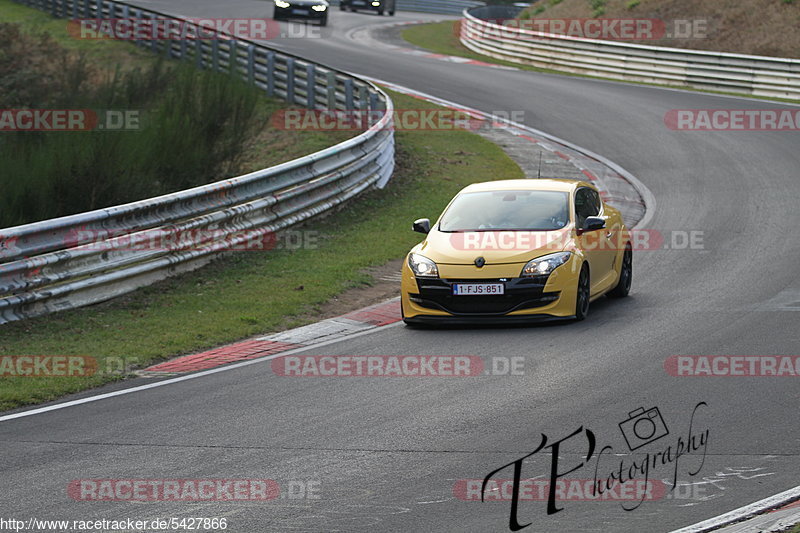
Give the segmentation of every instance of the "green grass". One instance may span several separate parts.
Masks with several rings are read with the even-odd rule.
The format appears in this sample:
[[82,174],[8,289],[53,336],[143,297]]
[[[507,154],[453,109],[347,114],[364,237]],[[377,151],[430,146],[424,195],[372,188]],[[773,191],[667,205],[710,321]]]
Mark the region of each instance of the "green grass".
[[510,66],[522,70],[616,82],[684,90],[712,94],[750,98],[760,100],[797,103],[795,99],[763,97],[731,92],[707,90],[678,85],[664,85],[633,81],[621,81],[616,79],[565,72],[497,59],[474,52],[461,44],[457,36],[455,25],[461,21],[446,21],[434,23],[414,25],[402,31],[401,35],[405,40],[414,45],[441,54],[462,57],[505,66]]
[[788,529],[788,533],[800,533],[800,524],[796,524],[794,527],[789,530]]
[[[171,356],[199,351],[254,335],[276,331],[310,322],[317,307],[345,290],[370,283],[362,269],[402,257],[421,237],[409,231],[411,221],[420,217],[435,218],[456,192],[469,183],[494,179],[524,177],[520,169],[499,147],[475,134],[459,131],[397,131],[398,170],[386,189],[367,193],[340,211],[303,229],[318,232],[318,249],[280,250],[265,252],[240,252],[219,260],[201,270],[165,281],[112,302],[0,327],[0,355],[84,355],[98,358],[100,369],[117,366],[120,359],[142,368]],[[43,401],[117,379],[121,376],[107,373],[88,378],[0,378],[0,410]],[[436,106],[402,95],[392,94],[397,109],[428,109]]]
[[[153,56],[151,52],[136,47],[126,42],[105,40],[101,41],[76,39],[70,36],[68,29],[68,19],[57,19],[42,11],[26,7],[8,0],[0,0],[0,21],[11,23],[19,23],[26,31],[38,33],[48,33],[60,44],[69,50],[90,54],[95,61],[111,65],[119,64],[124,67],[128,67],[141,65],[140,61],[151,62]],[[98,46],[98,42],[102,42],[103,46]]]

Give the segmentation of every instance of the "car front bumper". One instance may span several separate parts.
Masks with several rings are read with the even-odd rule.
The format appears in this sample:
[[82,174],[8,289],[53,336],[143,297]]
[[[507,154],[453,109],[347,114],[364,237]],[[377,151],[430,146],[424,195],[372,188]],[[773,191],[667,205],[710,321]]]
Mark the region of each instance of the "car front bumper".
[[326,18],[328,10],[322,11],[315,11],[309,6],[297,6],[293,5],[286,8],[275,7],[275,16],[284,19],[303,19],[320,20]]
[[[422,323],[478,324],[495,323],[521,323],[569,318],[575,315],[577,282],[579,271],[576,267],[577,262],[574,258],[547,276],[524,278],[518,277],[524,264],[498,265],[487,265],[480,269],[472,265],[438,265],[440,278],[416,278],[406,262],[403,266],[401,290],[401,298],[404,320],[409,324]],[[466,282],[504,283],[504,295],[464,296],[453,295],[452,284]]]

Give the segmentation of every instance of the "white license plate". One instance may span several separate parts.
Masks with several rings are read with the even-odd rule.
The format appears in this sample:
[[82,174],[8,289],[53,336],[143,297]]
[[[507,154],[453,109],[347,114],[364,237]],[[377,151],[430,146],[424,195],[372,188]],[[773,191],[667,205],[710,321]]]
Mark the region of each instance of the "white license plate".
[[500,283],[469,283],[467,284],[453,284],[453,295],[504,295],[504,284]]

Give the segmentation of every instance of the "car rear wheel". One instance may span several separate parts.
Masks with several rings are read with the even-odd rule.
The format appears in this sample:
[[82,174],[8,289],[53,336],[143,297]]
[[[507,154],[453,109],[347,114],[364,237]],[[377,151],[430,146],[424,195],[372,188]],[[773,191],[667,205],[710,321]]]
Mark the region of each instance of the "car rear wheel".
[[632,262],[632,250],[629,243],[624,251],[619,280],[615,287],[608,294],[609,297],[616,298],[622,298],[628,296],[632,285],[632,277],[633,273]]
[[590,274],[588,268],[584,265],[581,270],[579,277],[577,288],[575,317],[576,321],[582,321],[588,316],[590,295]]

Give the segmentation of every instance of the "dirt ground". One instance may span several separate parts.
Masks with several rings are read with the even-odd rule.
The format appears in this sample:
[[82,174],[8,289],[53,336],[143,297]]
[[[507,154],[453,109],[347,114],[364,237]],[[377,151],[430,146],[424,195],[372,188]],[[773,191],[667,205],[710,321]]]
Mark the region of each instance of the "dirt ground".
[[[671,21],[704,19],[708,20],[707,31],[698,31],[699,36],[688,38],[662,38],[643,41],[631,41],[657,46],[664,46],[791,58],[800,58],[800,0],[639,0],[638,5],[636,0],[606,0],[602,18],[655,18],[665,21],[668,29],[674,26]],[[592,4],[602,3],[602,0],[563,0],[555,5],[551,5],[552,0],[539,0],[534,6],[547,6],[544,12],[536,15],[535,19],[562,18],[592,18],[593,11]]]

